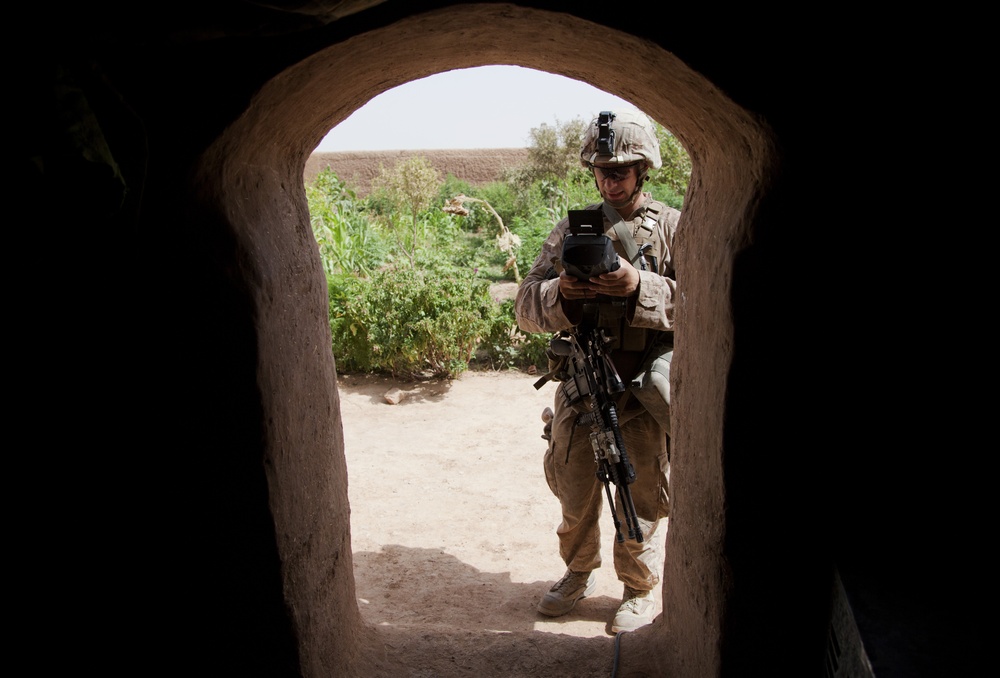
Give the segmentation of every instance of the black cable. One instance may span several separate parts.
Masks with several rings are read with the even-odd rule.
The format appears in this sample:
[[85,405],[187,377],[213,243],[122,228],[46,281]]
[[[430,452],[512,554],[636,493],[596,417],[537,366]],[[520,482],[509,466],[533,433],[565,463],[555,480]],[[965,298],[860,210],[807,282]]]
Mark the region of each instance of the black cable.
[[611,678],[615,678],[617,673],[620,647],[620,638],[626,631],[620,631],[615,635],[614,647],[613,664],[611,674]]

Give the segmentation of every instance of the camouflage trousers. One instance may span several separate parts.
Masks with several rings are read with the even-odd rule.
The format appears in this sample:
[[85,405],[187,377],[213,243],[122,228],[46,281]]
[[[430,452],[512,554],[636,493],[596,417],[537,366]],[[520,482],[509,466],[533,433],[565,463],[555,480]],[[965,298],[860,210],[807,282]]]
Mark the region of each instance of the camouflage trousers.
[[[623,543],[614,542],[613,553],[615,570],[619,580],[631,588],[642,591],[651,590],[658,584],[663,571],[667,517],[669,513],[668,477],[668,439],[665,431],[650,414],[634,403],[619,415],[619,426],[627,453],[635,469],[636,480],[629,486],[644,541],[640,543],[628,538],[625,520],[612,483],[611,488],[625,539]],[[590,441],[590,426],[576,424],[577,413],[557,395],[550,442],[544,457],[544,470],[548,486],[561,503],[562,520],[557,530],[560,554],[569,569],[576,571],[593,571],[601,566],[601,533],[602,511],[610,509],[603,485],[597,477],[597,464]],[[611,516],[604,517],[608,534],[614,529]]]

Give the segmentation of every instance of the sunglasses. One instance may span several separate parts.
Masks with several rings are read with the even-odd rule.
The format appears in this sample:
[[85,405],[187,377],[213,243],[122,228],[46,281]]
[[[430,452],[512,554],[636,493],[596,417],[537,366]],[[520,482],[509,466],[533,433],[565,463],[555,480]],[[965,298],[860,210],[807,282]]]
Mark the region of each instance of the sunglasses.
[[628,165],[607,168],[591,165],[592,169],[595,170],[598,179],[602,181],[609,179],[613,181],[619,182],[624,180],[630,176],[632,168],[637,166],[641,163],[633,163]]

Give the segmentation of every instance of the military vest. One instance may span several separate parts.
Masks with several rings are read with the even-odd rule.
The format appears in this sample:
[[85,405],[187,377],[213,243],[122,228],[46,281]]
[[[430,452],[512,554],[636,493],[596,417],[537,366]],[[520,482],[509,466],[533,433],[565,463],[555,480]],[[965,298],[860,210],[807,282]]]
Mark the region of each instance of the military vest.
[[[657,254],[662,250],[660,241],[663,231],[658,221],[661,214],[665,213],[666,205],[654,200],[647,204],[641,214],[629,221],[622,220],[615,210],[604,202],[604,219],[611,222],[611,227],[605,231],[612,240],[617,253],[628,260],[639,270],[661,273]],[[627,299],[606,298],[597,303],[584,303],[584,317],[605,329],[612,342],[608,348],[612,350],[633,351],[646,351],[651,339],[649,329],[632,327],[627,322]]]

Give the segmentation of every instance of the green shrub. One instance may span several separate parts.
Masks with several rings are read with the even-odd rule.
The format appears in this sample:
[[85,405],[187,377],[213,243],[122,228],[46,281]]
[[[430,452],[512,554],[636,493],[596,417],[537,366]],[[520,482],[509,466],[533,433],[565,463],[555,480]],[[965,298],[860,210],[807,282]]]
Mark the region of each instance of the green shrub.
[[527,275],[539,254],[544,243],[555,224],[549,218],[547,214],[540,212],[530,220],[517,219],[510,226],[511,231],[518,235],[522,243],[517,253],[517,263],[522,275]]
[[341,370],[387,373],[399,378],[429,377],[454,378],[466,370],[482,337],[489,333],[498,307],[489,295],[489,283],[467,270],[438,266],[431,269],[397,268],[378,271],[369,279],[346,277],[330,281],[330,321],[333,338],[333,353]]
[[470,237],[462,228],[462,218],[446,213],[437,205],[425,211],[421,219],[420,239],[423,244],[417,249],[414,263],[417,268],[448,267],[465,268],[461,261],[467,250],[466,240]]
[[662,162],[662,167],[651,175],[651,184],[660,185],[670,189],[657,198],[680,210],[692,173],[692,162],[686,150],[677,138],[667,129],[654,121],[654,125],[659,142]]
[[683,195],[678,195],[671,186],[662,184],[648,184],[643,188],[652,195],[654,199],[658,200],[669,206],[679,210],[682,210],[684,197]]
[[480,343],[479,354],[493,370],[510,369],[526,369],[533,366],[543,371],[547,369],[547,359],[545,352],[549,345],[550,334],[529,334],[522,331],[517,327],[513,299],[507,299],[501,303],[487,334]]
[[367,273],[380,265],[388,255],[389,246],[376,227],[367,217],[364,201],[358,199],[356,195],[329,167],[319,172],[312,185],[305,186],[312,229],[327,276],[343,273]]
[[[451,199],[459,195],[465,195],[474,196],[476,189],[467,182],[459,179],[449,173],[440,187],[434,207],[441,208]],[[476,209],[476,205],[465,205],[470,209],[470,214],[457,222],[463,231],[474,232],[493,218],[485,209],[479,208],[480,215],[471,214]]]

